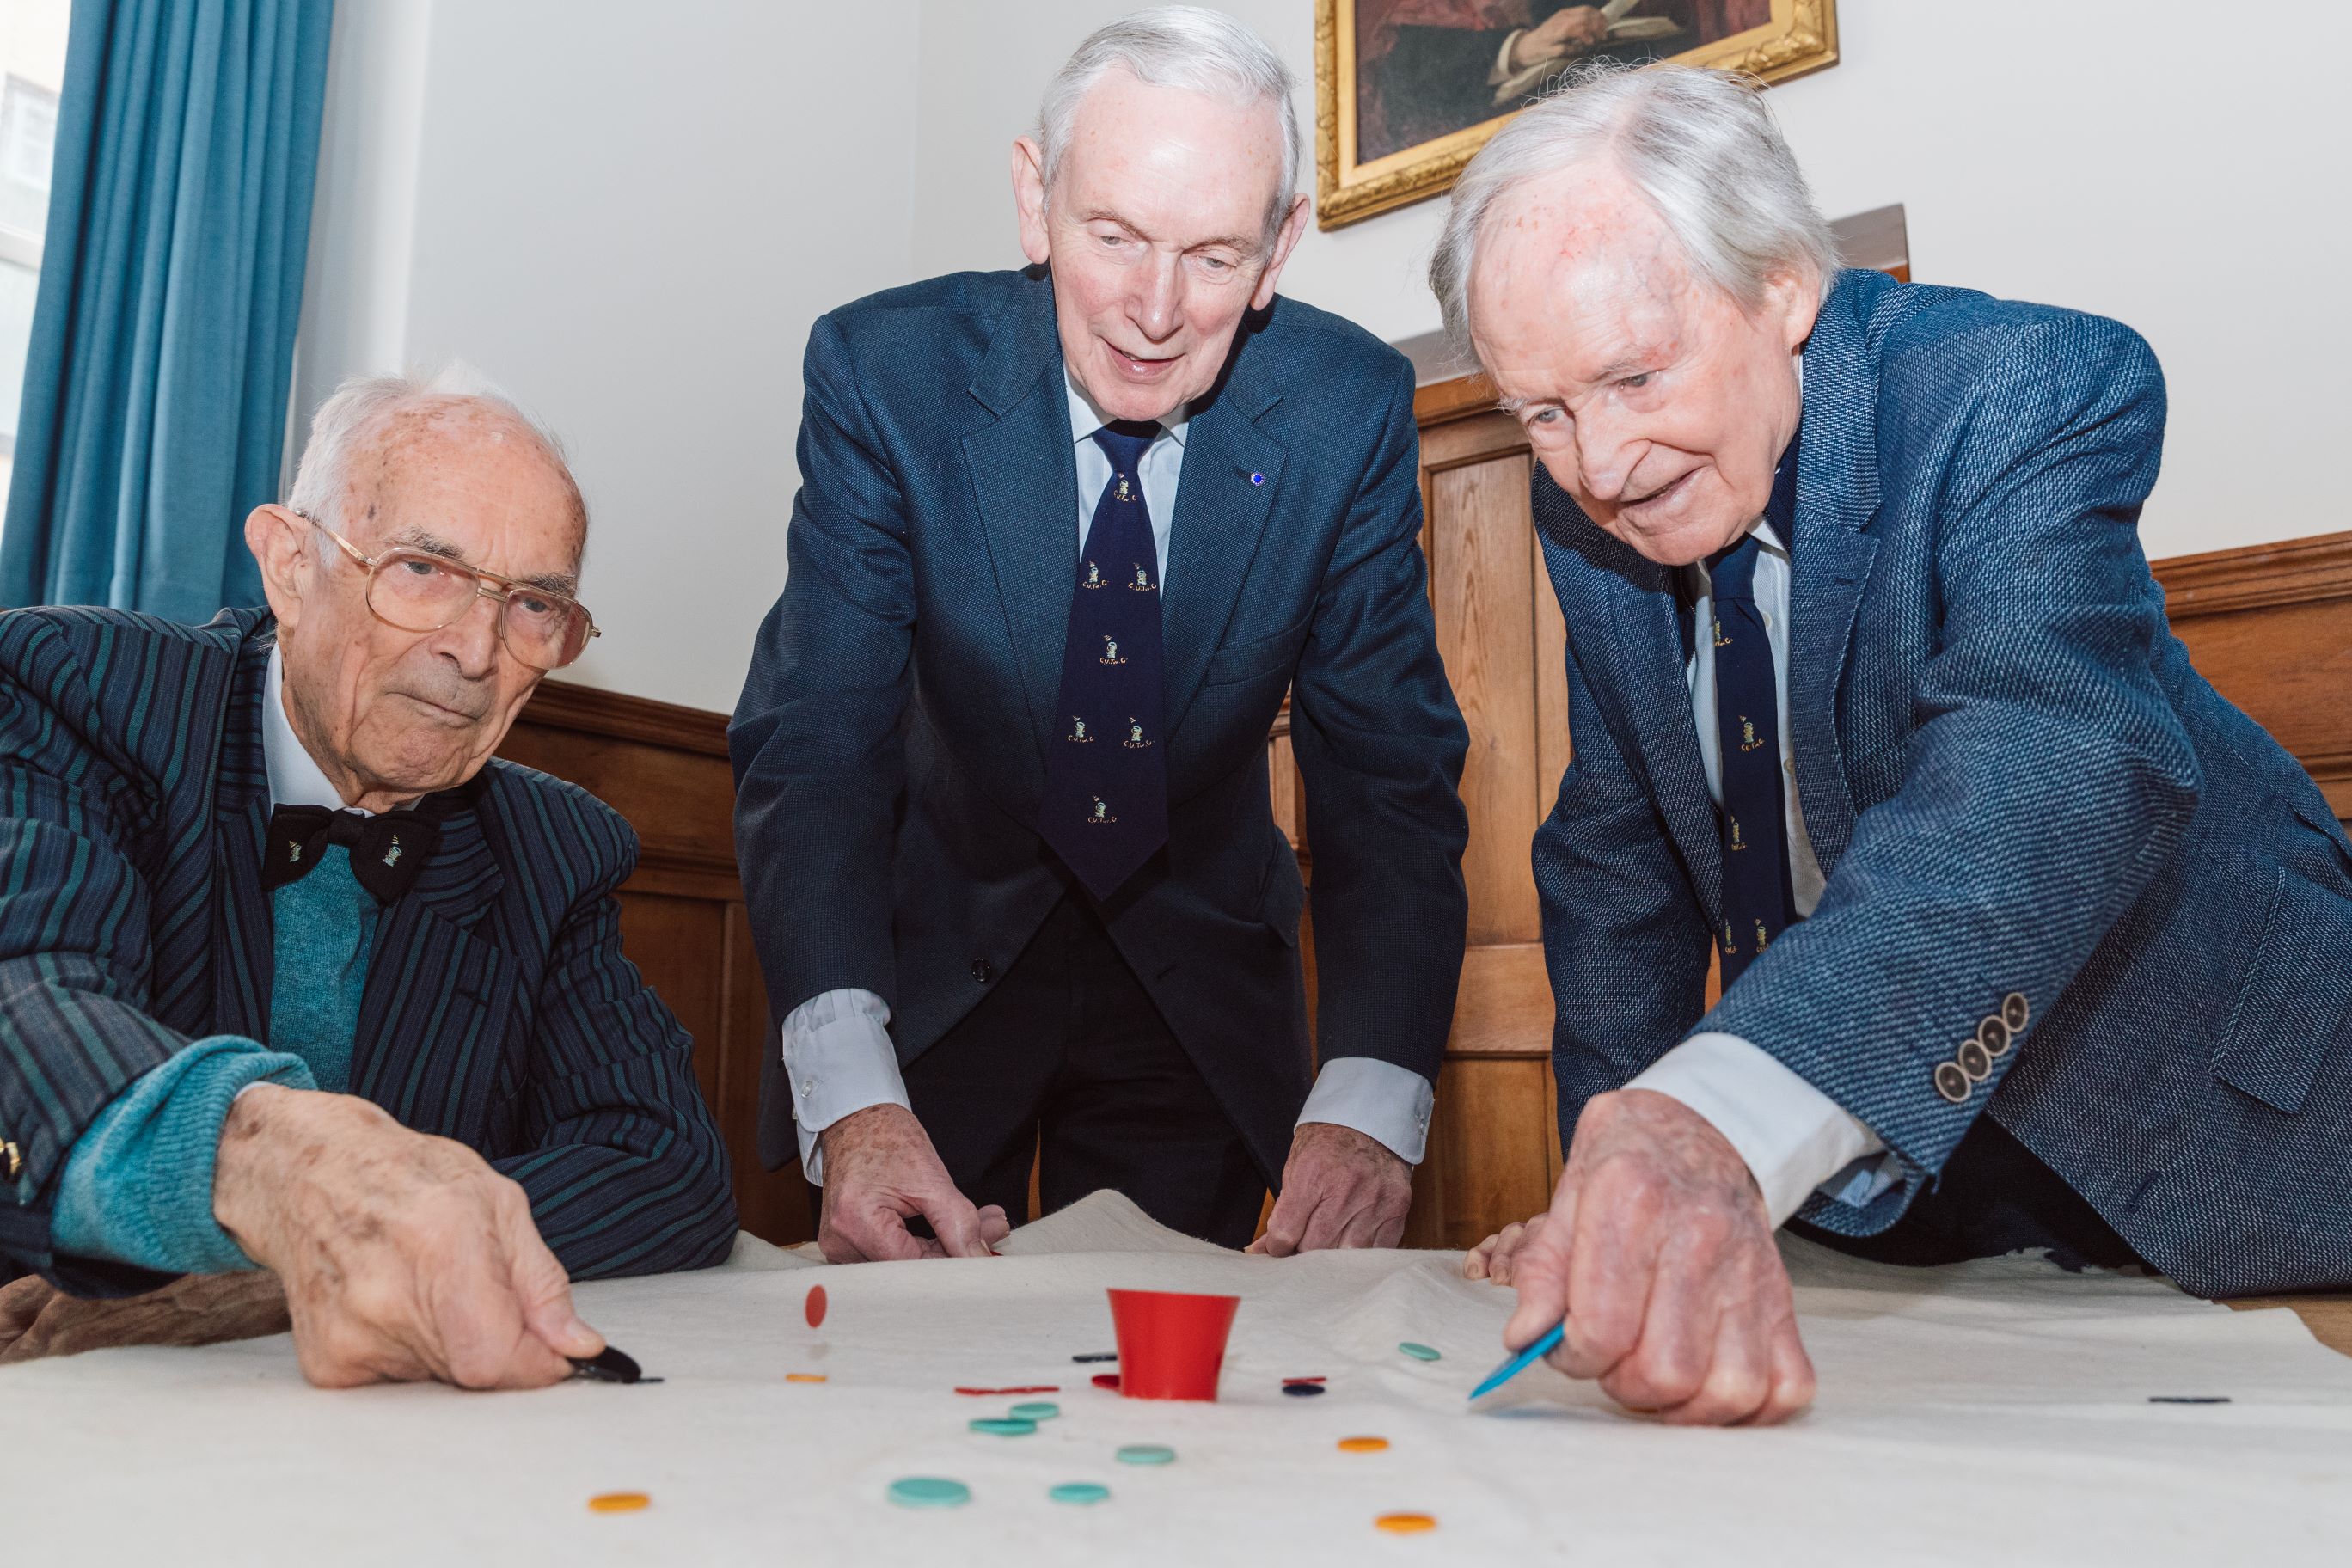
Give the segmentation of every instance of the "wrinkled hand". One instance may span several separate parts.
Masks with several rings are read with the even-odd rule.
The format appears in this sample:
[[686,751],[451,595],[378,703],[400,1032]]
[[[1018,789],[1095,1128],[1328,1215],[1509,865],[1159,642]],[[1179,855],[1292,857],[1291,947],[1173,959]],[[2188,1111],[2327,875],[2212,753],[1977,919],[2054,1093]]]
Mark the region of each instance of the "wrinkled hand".
[[431,1378],[471,1388],[541,1386],[571,1375],[568,1357],[592,1357],[604,1348],[604,1339],[573,1313],[566,1273],[537,1233],[523,1190],[461,1143],[405,1130],[380,1108],[355,1097],[260,1085],[238,1096],[223,1128],[214,1186],[215,1215],[245,1251],[282,1280],[300,1367],[312,1383],[326,1387]]
[[276,1276],[263,1269],[228,1274],[185,1276],[154,1291],[130,1298],[84,1300],[58,1291],[37,1277],[26,1277],[0,1288],[0,1363],[78,1353],[88,1350],[142,1344],[194,1346],[284,1332],[290,1325],[284,1292]]
[[[1003,1208],[994,1204],[977,1209],[957,1188],[919,1120],[905,1107],[878,1104],[853,1113],[825,1127],[819,1135],[824,1163],[823,1211],[818,1245],[828,1261],[838,1263],[988,1255],[1011,1231]],[[927,1220],[937,1240],[911,1235],[905,1222],[918,1214]]]
[[1282,1187],[1263,1235],[1245,1250],[1277,1257],[1326,1248],[1393,1247],[1401,1236],[1412,1199],[1412,1166],[1381,1143],[1357,1130],[1330,1123],[1307,1122],[1297,1127],[1286,1165]]
[[1741,1157],[1706,1118],[1670,1097],[1643,1089],[1598,1096],[1582,1111],[1551,1207],[1540,1226],[1524,1230],[1507,1265],[1518,1291],[1518,1304],[1504,1332],[1507,1346],[1524,1347],[1566,1318],[1566,1337],[1548,1360],[1571,1377],[1598,1380],[1603,1391],[1625,1406],[1687,1425],[1769,1424],[1784,1420],[1811,1401],[1815,1376],[1796,1329],[1791,1289],[1760,1194]]
[[1464,1276],[1471,1279],[1486,1279],[1498,1286],[1509,1285],[1517,1255],[1543,1229],[1547,1216],[1539,1213],[1527,1221],[1507,1225],[1501,1232],[1488,1237],[1465,1254],[1463,1265]]
[[1508,64],[1515,70],[1563,58],[1572,52],[1599,44],[1606,38],[1608,24],[1599,6],[1580,5],[1565,8],[1524,32],[1513,42]]

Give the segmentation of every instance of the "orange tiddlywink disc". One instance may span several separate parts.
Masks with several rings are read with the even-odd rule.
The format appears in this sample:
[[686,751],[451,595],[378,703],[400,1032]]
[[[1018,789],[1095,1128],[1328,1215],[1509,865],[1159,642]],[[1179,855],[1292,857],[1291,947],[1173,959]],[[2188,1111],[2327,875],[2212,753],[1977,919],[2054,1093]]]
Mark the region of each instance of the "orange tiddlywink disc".
[[1384,1437],[1373,1436],[1346,1436],[1339,1440],[1338,1447],[1342,1452],[1363,1453],[1385,1451],[1390,1447],[1390,1441]]
[[650,1504],[649,1495],[643,1492],[613,1492],[593,1496],[587,1504],[593,1511],[603,1512],[635,1511],[648,1508]]
[[1375,1521],[1378,1528],[1387,1531],[1400,1533],[1417,1533],[1433,1530],[1437,1523],[1434,1516],[1424,1513],[1399,1512],[1379,1516]]
[[785,1381],[789,1384],[824,1384],[827,1380],[826,1374],[819,1374],[801,1373],[793,1373],[785,1374]]

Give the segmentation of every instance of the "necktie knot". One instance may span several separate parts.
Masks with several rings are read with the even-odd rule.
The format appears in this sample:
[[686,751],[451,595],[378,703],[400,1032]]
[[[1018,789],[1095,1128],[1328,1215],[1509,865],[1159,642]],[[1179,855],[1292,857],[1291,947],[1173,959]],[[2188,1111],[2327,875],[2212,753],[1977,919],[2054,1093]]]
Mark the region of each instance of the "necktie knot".
[[1094,432],[1092,438],[1109,459],[1115,472],[1139,478],[1140,461],[1160,432],[1161,427],[1156,423],[1121,420],[1108,423]]
[[261,879],[266,890],[271,891],[308,876],[331,844],[345,847],[353,879],[381,903],[393,902],[410,889],[439,839],[440,823],[415,811],[368,816],[312,805],[284,805],[272,809]]

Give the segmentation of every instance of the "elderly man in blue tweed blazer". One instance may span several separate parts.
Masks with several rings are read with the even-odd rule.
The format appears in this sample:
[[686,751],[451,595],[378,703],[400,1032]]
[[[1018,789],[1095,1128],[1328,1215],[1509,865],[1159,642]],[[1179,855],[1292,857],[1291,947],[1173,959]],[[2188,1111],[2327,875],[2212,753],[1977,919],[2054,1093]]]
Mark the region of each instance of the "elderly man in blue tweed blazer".
[[[2352,1209],[2342,1194],[2352,1128],[2352,846],[2295,762],[2199,677],[2168,627],[2135,528],[2159,463],[2164,386],[2147,345],[2111,321],[1836,269],[1830,237],[1757,89],[1731,76],[1593,71],[1498,134],[1459,183],[1432,279],[1539,457],[1534,513],[1568,627],[1573,762],[1533,848],[1558,1016],[1554,1051],[1568,1162],[1549,1215],[1477,1248],[1468,1266],[1520,1289],[1507,1340],[1523,1345],[1567,1317],[1556,1363],[1631,1405],[1694,1423],[1776,1419],[1804,1405],[1813,1386],[1772,1232],[1783,1221],[1861,1255],[1924,1264],[2042,1246],[2070,1260],[2151,1264],[2196,1292],[2222,1294],[2352,1285]],[[1721,963],[1722,1001],[1702,1016],[1711,947]]]
[[572,595],[585,535],[585,509],[555,443],[499,398],[385,377],[351,384],[321,408],[289,504],[258,508],[246,524],[270,603],[195,629],[106,609],[29,609],[0,620],[0,1319],[11,1355],[148,1337],[211,1338],[291,1322],[303,1371],[321,1385],[432,1377],[475,1387],[545,1384],[604,1345],[572,1310],[567,1278],[701,1267],[724,1257],[735,1225],[722,1145],[689,1068],[689,1039],[622,954],[614,889],[635,864],[633,833],[583,791],[491,757],[541,675],[575,658],[595,628]]

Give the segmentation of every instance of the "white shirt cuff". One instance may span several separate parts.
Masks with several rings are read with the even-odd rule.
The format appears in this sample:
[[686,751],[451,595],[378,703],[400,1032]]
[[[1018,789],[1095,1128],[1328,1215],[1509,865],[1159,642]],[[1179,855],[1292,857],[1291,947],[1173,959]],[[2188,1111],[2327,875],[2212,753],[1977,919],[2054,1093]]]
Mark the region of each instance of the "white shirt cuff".
[[[1626,1088],[1652,1090],[1675,1099],[1705,1117],[1737,1149],[1759,1184],[1776,1228],[1795,1214],[1812,1192],[1858,1161],[1884,1152],[1885,1144],[1868,1127],[1769,1053],[1734,1035],[1709,1031],[1691,1037],[1631,1081]],[[1834,1195],[1849,1202],[1857,1186],[1851,1177]]]
[[799,1005],[786,1019],[782,1031],[782,1061],[790,1084],[805,1180],[823,1184],[822,1153],[816,1134],[844,1117],[878,1103],[911,1107],[888,1029],[889,1009],[878,995],[863,990],[841,989],[824,993]]
[[1510,62],[1511,53],[1517,43],[1528,29],[1517,28],[1509,31],[1504,39],[1491,68],[1486,85],[1499,86],[1508,81],[1517,73]]
[[1435,1094],[1431,1082],[1411,1069],[1373,1058],[1340,1057],[1325,1060],[1298,1119],[1298,1123],[1325,1122],[1350,1128],[1381,1143],[1410,1164],[1417,1165],[1423,1158]]

